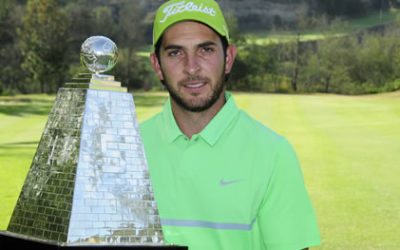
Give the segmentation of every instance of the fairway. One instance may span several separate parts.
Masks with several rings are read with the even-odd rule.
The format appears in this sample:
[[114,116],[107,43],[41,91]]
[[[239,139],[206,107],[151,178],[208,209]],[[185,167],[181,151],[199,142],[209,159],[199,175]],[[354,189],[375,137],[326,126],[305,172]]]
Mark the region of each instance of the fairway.
[[[295,148],[301,163],[307,187],[317,213],[322,239],[322,245],[316,249],[400,249],[400,182],[398,177],[400,173],[400,92],[386,94],[362,96],[320,95],[285,95],[234,93],[238,106],[247,111],[254,117],[289,139]],[[37,95],[11,97],[0,97],[0,230],[5,230],[31,162],[55,96]],[[166,93],[139,93],[135,95],[138,120],[143,121],[159,110],[166,98]]]

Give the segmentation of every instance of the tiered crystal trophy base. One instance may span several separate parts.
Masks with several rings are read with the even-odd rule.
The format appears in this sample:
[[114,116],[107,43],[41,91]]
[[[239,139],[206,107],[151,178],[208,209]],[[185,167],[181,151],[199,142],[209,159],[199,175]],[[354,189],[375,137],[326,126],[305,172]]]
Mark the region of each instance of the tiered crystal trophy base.
[[156,202],[154,198],[142,142],[140,137],[133,98],[119,82],[115,82],[113,76],[94,74],[87,83],[87,75],[81,75],[76,82],[67,84],[67,88],[60,88],[21,192],[6,231],[0,233],[0,249],[6,249],[99,249],[188,249],[185,247],[165,244]]

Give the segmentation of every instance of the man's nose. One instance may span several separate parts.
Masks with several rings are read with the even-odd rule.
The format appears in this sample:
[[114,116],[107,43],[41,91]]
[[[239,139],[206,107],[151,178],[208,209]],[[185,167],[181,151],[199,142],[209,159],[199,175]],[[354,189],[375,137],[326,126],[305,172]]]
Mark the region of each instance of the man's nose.
[[194,54],[188,54],[186,58],[186,62],[185,69],[186,73],[190,74],[190,75],[198,73],[199,69],[200,71],[199,58]]

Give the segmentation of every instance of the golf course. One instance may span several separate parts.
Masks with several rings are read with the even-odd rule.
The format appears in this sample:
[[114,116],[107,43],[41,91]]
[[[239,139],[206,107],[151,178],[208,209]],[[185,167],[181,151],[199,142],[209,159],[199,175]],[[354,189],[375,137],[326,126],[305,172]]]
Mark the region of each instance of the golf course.
[[[238,106],[245,110],[252,116],[288,139],[295,148],[299,158],[307,188],[317,214],[323,244],[315,249],[400,249],[400,91],[373,95],[350,96],[327,94],[309,94],[305,95],[244,93],[240,92],[233,93]],[[6,230],[9,220],[32,160],[56,95],[42,95],[19,95],[0,98],[0,230]],[[143,121],[160,110],[167,97],[167,92],[141,92],[134,94],[138,120]]]

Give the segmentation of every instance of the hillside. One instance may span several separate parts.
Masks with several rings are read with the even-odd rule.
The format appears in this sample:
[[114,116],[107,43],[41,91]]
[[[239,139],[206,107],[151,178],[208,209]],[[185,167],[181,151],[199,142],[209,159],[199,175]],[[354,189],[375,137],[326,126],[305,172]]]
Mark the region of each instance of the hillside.
[[[336,85],[332,90],[336,93],[367,93],[398,89],[400,78],[395,50],[400,48],[389,36],[397,36],[398,25],[395,21],[398,13],[394,0],[338,0],[332,1],[314,0],[219,0],[226,17],[233,40],[244,47],[244,52],[236,61],[236,65],[242,65],[238,74],[231,77],[236,90],[255,91],[297,91],[297,81],[301,91],[330,91],[330,87],[320,88],[323,84],[327,86]],[[119,63],[112,73],[116,75],[131,89],[161,87],[146,59],[137,57],[135,52],[149,51],[152,40],[152,24],[157,7],[166,0],[62,0],[58,1],[48,0],[39,1],[44,5],[39,9],[35,0],[23,0],[17,1],[7,0],[2,2],[0,9],[0,94],[48,92],[53,94],[61,84],[83,70],[79,63],[79,52],[81,44],[88,36],[101,34],[111,38],[117,44],[120,51]],[[332,45],[321,48],[316,55],[316,46],[303,46],[304,42],[314,43],[318,38],[341,37],[351,34],[348,39],[352,46],[339,44],[341,41],[332,40]],[[326,55],[335,44],[335,50],[347,50],[344,56],[352,55],[346,63],[350,64],[334,73],[332,65],[343,66],[342,62],[332,61],[334,57]],[[281,44],[279,50],[266,48],[247,46],[254,44],[261,45],[268,44],[272,41],[279,43],[283,41],[291,41],[291,43]],[[263,55],[256,64],[253,58],[246,58],[246,53]],[[178,0],[184,4],[189,3],[193,0]],[[328,62],[323,69],[318,62]],[[360,59],[358,64],[353,64],[356,57]],[[356,92],[352,88],[355,83],[358,88]],[[364,51],[365,55],[352,51]],[[373,55],[372,50],[376,52],[380,57]],[[258,72],[260,64],[264,68]],[[27,57],[27,53],[36,55]],[[36,57],[41,60],[29,60]],[[336,78],[332,76],[340,76],[344,79]],[[380,48],[385,48],[387,55]],[[344,78],[344,71],[349,74]]]
[[[292,1],[279,1],[257,0],[220,0],[219,2],[224,12],[229,13],[233,13],[237,20],[240,28],[247,28],[251,29],[256,26],[268,28],[292,23],[296,21],[296,16],[298,12],[293,10],[307,11],[308,7],[302,0]],[[155,11],[159,4],[163,2],[159,0],[141,0],[141,6],[150,13]]]
[[[296,26],[301,18],[327,16],[332,19],[337,17],[346,18],[358,18],[369,14],[373,12],[386,11],[392,7],[397,7],[400,1],[382,0],[338,0],[334,1],[318,0],[228,0],[218,0],[224,12],[229,13],[233,13],[237,20],[238,25],[240,29],[251,30],[265,30],[285,28],[292,28]],[[146,12],[152,13],[164,0],[141,0],[140,4]],[[117,3],[117,1],[108,1],[108,5],[113,2]]]
[[262,27],[264,29],[269,29],[283,26],[292,25],[296,22],[297,16],[309,11],[308,5],[302,1],[296,1],[288,2],[282,1],[280,2],[270,1],[255,0],[241,1],[223,0],[218,2],[220,2],[223,9],[227,12],[233,11],[238,21],[238,28],[253,29]]

